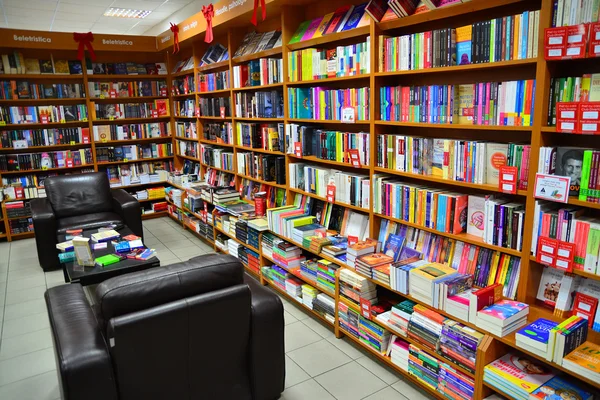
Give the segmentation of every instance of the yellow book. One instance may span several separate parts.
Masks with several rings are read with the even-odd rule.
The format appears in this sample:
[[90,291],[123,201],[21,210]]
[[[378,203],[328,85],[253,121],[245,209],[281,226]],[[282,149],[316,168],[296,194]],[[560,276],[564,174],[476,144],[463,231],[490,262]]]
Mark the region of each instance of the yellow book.
[[505,256],[503,261],[502,270],[502,274],[498,283],[502,283],[502,284],[506,281],[506,277],[508,272],[508,268],[510,261],[510,257]]
[[600,73],[596,73],[591,75],[590,85],[589,96],[589,101],[600,101]]
[[322,36],[328,24],[332,17],[333,17],[334,13],[333,12],[324,16],[321,22],[317,28],[312,38],[317,38]]
[[568,367],[569,363],[574,366],[583,368],[591,373],[600,374],[600,345],[587,341],[586,341],[572,352],[563,358],[563,363]]
[[531,393],[553,377],[554,375],[543,363],[534,361],[519,354],[508,353],[500,358],[485,366],[485,369],[500,379],[508,381],[510,385],[528,393]]
[[415,195],[415,188],[410,186],[409,191],[409,222],[414,223],[415,218],[414,217],[415,209],[414,205]]
[[516,60],[519,59],[520,49],[520,45],[521,41],[519,37],[518,38],[518,34],[520,27],[521,19],[521,15],[516,15],[514,18],[514,22],[515,26],[514,30],[515,34],[514,46],[513,55],[512,59]]
[[443,277],[453,275],[457,273],[457,271],[450,267],[445,265],[433,262],[424,265],[416,268],[410,271],[410,275],[416,275],[431,281],[436,280]]
[[[336,132],[336,143],[337,149],[342,149],[343,147],[343,136],[342,132]],[[340,151],[336,151],[336,161],[339,162],[343,162],[344,160],[344,152]]]
[[489,286],[495,283],[494,281],[495,279],[498,268],[498,264],[500,253],[496,252],[494,255],[491,266],[491,270],[488,279],[487,285]]
[[325,96],[325,91],[321,91],[320,94],[319,99],[320,105],[319,103],[320,111],[320,115],[323,120],[325,116],[326,103]]
[[581,99],[579,99],[583,102],[589,101],[589,98],[591,86],[591,74],[585,74],[582,76],[581,85]]
[[473,107],[474,93],[474,84],[464,84],[462,85],[458,85],[458,102],[454,102],[459,105],[455,109],[455,116],[453,119],[453,123],[456,124],[473,125],[473,115],[474,111]]

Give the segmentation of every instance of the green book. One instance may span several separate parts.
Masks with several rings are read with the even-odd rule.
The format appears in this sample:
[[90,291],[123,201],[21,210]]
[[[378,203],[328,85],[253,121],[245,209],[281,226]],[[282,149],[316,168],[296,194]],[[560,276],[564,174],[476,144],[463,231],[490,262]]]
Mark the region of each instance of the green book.
[[301,23],[297,30],[292,37],[289,43],[287,44],[293,44],[299,42],[308,28],[312,20],[308,20]]
[[121,258],[113,254],[109,254],[95,259],[96,264],[104,267],[105,266],[120,262]]
[[581,201],[587,201],[590,174],[593,151],[591,150],[585,150],[584,155],[582,168],[580,188],[579,199]]

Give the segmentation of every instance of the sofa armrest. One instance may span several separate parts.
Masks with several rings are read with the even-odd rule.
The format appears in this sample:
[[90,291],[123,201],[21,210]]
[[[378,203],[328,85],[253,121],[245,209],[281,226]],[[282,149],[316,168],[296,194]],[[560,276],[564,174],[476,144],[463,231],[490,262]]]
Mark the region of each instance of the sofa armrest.
[[252,390],[253,394],[252,398],[256,400],[270,400],[277,399],[284,390],[285,380],[284,318],[283,313],[283,306],[280,298],[249,275],[245,274],[244,280],[250,288],[252,313],[250,347],[251,351],[250,364]]
[[132,230],[135,235],[140,236],[143,240],[143,235],[141,207],[137,199],[122,189],[112,189],[113,207],[114,211],[120,215],[126,225]]
[[56,217],[50,202],[47,198],[37,198],[30,201],[33,223],[36,234],[36,245],[40,264],[44,270],[55,268],[59,265],[58,252],[56,248],[57,240],[57,224]]
[[63,400],[118,400],[118,395],[109,350],[81,286],[76,284],[53,287],[45,292],[45,298],[51,326],[58,371],[60,375],[60,384]]

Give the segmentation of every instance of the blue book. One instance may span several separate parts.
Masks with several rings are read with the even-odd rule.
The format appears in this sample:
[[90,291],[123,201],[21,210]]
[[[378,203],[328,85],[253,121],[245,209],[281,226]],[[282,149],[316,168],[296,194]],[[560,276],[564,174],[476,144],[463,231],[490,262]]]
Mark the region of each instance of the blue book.
[[394,234],[390,234],[387,240],[385,245],[384,252],[387,256],[393,257],[394,261],[395,262],[399,260],[401,252],[405,242],[405,238],[406,237]]
[[559,324],[555,322],[547,319],[540,318],[518,331],[516,335],[517,344],[521,342],[540,351],[547,351],[550,331]]
[[592,399],[593,395],[590,390],[586,386],[582,387],[574,384],[559,376],[556,376],[546,382],[530,394],[530,399],[551,400],[577,399],[588,400]]
[[344,31],[356,28],[365,13],[365,9],[368,3],[366,2],[360,5],[355,6],[351,14],[348,18],[342,30]]
[[312,109],[310,92],[310,88],[297,88],[296,93],[297,96],[296,101],[297,113],[296,118],[303,119],[313,119],[312,113]]

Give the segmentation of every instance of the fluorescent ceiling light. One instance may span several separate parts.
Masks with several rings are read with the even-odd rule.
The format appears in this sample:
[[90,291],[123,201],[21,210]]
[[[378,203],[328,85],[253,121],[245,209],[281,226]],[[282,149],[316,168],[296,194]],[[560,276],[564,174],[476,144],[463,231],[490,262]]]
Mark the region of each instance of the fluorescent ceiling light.
[[107,9],[103,15],[110,17],[133,18],[142,19],[149,15],[153,11],[145,10],[138,10],[118,8],[110,7],[112,8]]

